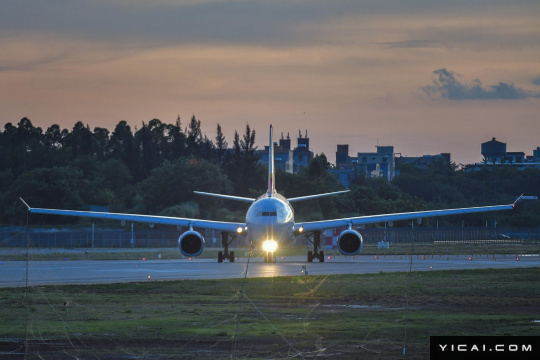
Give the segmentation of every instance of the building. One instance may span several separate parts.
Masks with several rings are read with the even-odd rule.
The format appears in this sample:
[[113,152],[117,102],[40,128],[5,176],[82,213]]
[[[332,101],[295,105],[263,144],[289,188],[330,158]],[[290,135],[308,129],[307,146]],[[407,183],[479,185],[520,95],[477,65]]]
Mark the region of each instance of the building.
[[405,165],[409,164],[422,169],[427,169],[434,161],[438,161],[443,160],[449,163],[451,162],[451,153],[442,153],[435,155],[425,155],[418,157],[413,157],[401,156],[401,154],[395,157],[396,166]]
[[523,152],[507,152],[505,156],[504,157],[504,163],[509,163],[516,164],[525,163],[525,153]]
[[339,179],[342,184],[347,188],[349,188],[350,180],[354,173],[357,165],[357,159],[349,156],[349,144],[338,144],[336,154],[336,167],[327,171],[332,174]]
[[356,157],[350,157],[348,153],[348,145],[337,145],[336,160],[336,169],[343,170],[356,170],[364,174],[368,177],[383,177],[386,179],[391,180],[395,175],[395,157],[393,146],[376,146],[378,152],[374,153],[358,153]]
[[516,167],[519,169],[523,169],[533,167],[540,168],[540,147],[533,151],[533,156],[526,156],[524,152],[521,151],[517,152],[507,152],[507,147],[506,143],[500,142],[493,137],[492,140],[481,144],[481,153],[483,157],[483,160],[481,164],[474,164],[474,166],[485,165],[483,166],[504,165],[508,165]]
[[477,171],[483,168],[494,166],[512,166],[521,169],[531,168],[532,167],[540,169],[540,146],[533,150],[533,155],[527,155],[523,152],[507,152],[507,144],[499,141],[494,137],[489,141],[481,144],[481,153],[483,157],[482,162],[468,165],[465,168],[466,171]]
[[351,179],[354,174],[354,169],[341,169],[335,168],[333,169],[328,169],[328,173],[332,174],[346,187],[344,188],[349,188]]
[[491,141],[485,142],[481,144],[481,153],[483,157],[483,162],[487,164],[501,164],[504,162],[504,158],[506,154],[506,143],[501,142],[497,141],[494,136]]
[[336,158],[336,169],[352,169],[356,167],[357,159],[349,156],[349,146],[350,145],[347,144],[343,145],[337,145]]
[[[290,148],[290,142],[291,144],[289,134],[286,139],[282,135],[278,146],[278,143],[274,143],[274,165],[276,169],[280,169],[289,173],[293,173],[293,152]],[[260,159],[260,163],[264,166],[268,166],[269,162],[269,146],[265,146],[265,150],[259,150],[258,153]]]
[[357,167],[360,173],[365,174],[369,178],[381,177],[389,181],[393,180],[395,176],[395,163],[394,146],[376,146],[378,152],[374,153],[358,153],[357,162]]
[[307,136],[307,130],[304,138],[299,130],[299,136],[297,140],[297,147],[293,151],[293,171],[295,174],[301,171],[302,169],[307,167],[313,158],[314,155],[312,151],[310,151],[309,144],[309,139]]
[[[275,168],[280,169],[289,173],[297,173],[309,165],[309,164],[313,158],[313,153],[309,148],[309,139],[307,136],[307,129],[306,132],[306,136],[302,138],[302,135],[299,131],[299,136],[297,140],[297,147],[291,151],[291,141],[289,133],[285,139],[282,133],[279,145],[274,142],[274,154]],[[268,166],[269,160],[269,147],[266,145],[264,150],[259,150],[258,153],[260,160],[260,164],[264,166]]]
[[338,178],[347,189],[350,184],[350,178],[355,174],[362,174],[369,178],[381,177],[389,181],[396,176],[394,146],[377,146],[377,152],[373,153],[358,153],[356,157],[349,157],[349,145],[337,145],[336,158],[336,165],[335,169],[330,169],[329,172]]

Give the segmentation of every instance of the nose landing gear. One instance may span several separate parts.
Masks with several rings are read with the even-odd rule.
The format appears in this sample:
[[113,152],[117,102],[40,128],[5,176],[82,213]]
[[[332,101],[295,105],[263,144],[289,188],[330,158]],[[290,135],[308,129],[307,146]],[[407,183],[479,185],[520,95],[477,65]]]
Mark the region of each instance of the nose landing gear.
[[276,258],[274,254],[274,252],[267,252],[264,258],[265,263],[274,263],[276,262]]

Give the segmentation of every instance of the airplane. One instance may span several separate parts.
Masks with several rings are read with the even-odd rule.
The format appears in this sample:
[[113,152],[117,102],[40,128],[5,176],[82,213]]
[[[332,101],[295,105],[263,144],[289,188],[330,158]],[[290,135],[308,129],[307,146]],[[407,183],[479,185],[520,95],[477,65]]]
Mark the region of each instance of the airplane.
[[503,205],[461,208],[361,216],[329,220],[300,222],[295,222],[294,217],[293,203],[342,194],[349,190],[297,197],[287,199],[276,191],[275,182],[273,128],[270,124],[269,146],[268,187],[266,192],[257,198],[251,198],[195,191],[196,194],[249,203],[245,222],[226,222],[207,220],[148,215],[36,208],[32,208],[20,197],[30,213],[61,215],[147,223],[154,224],[174,225],[189,228],[179,237],[178,244],[180,252],[187,257],[198,257],[204,250],[205,240],[202,234],[195,229],[207,229],[221,231],[223,251],[218,253],[218,262],[228,259],[230,263],[235,261],[234,251],[229,251],[229,246],[238,235],[244,235],[248,245],[263,249],[267,254],[263,257],[266,263],[276,262],[275,252],[280,244],[293,244],[298,236],[304,236],[313,244],[313,249],[307,252],[307,262],[319,261],[324,262],[324,252],[321,248],[321,232],[328,229],[347,228],[339,234],[337,241],[337,248],[342,255],[357,255],[363,248],[363,238],[355,227],[376,223],[391,223],[395,221],[416,219],[419,223],[422,218],[514,209],[522,194],[513,204]]

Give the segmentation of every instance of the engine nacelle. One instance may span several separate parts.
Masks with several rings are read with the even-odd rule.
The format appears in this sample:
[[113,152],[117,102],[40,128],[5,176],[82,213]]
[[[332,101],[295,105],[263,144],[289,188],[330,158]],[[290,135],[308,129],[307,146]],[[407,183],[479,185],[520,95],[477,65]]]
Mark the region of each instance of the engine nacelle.
[[361,250],[363,245],[363,240],[361,235],[355,230],[349,229],[344,231],[339,235],[338,242],[338,249],[342,255],[354,255],[358,254]]
[[185,256],[197,256],[201,254],[204,248],[205,241],[203,236],[199,233],[195,231],[191,230],[181,235],[178,241],[179,251]]

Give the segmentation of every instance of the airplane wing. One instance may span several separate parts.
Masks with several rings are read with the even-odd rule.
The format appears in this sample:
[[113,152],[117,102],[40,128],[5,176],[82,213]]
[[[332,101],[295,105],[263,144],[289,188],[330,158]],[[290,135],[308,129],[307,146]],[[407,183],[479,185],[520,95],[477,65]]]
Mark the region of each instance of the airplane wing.
[[26,205],[28,212],[33,213],[70,216],[81,217],[126,221],[171,225],[200,228],[214,230],[230,232],[236,232],[239,227],[245,228],[245,223],[238,223],[182,218],[161,216],[118,213],[95,212],[89,211],[65,210],[53,209],[33,208],[28,205],[22,198],[19,199]]
[[295,231],[301,228],[304,233],[308,232],[348,226],[357,226],[367,224],[388,222],[404,220],[417,219],[428,217],[432,217],[454,215],[482,212],[496,211],[513,209],[515,205],[522,197],[520,196],[513,204],[505,205],[488,206],[452,209],[435,210],[412,212],[374,215],[346,218],[340,219],[328,220],[300,223],[295,224]]

